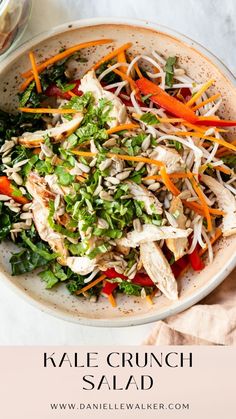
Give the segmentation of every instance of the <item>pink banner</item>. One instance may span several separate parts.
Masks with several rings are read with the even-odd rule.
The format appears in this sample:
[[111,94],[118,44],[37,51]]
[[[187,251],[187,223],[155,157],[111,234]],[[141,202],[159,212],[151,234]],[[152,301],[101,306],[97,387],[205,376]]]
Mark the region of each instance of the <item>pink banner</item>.
[[0,347],[0,404],[1,418],[10,419],[91,418],[137,418],[186,418],[197,419],[201,418],[228,419],[235,419],[235,387],[236,365],[235,349],[231,347],[149,347],[89,347]]

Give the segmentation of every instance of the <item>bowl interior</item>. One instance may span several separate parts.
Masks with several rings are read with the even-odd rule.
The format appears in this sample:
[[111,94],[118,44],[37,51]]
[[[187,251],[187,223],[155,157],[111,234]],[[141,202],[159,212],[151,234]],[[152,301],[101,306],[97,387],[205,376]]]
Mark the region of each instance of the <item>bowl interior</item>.
[[[39,61],[51,56],[56,53],[62,48],[90,40],[104,38],[112,38],[115,43],[91,48],[82,51],[81,55],[87,59],[87,63],[81,63],[80,67],[81,75],[106,53],[117,46],[129,41],[133,43],[131,55],[142,53],[150,54],[153,49],[166,56],[175,55],[179,58],[179,65],[184,68],[191,77],[198,82],[204,82],[210,78],[214,78],[216,82],[212,89],[212,93],[221,92],[223,100],[220,112],[221,116],[228,119],[236,119],[236,91],[229,74],[226,70],[219,69],[220,63],[206,52],[204,55],[189,42],[185,42],[159,30],[155,27],[147,27],[143,24],[128,24],[116,23],[112,24],[104,23],[91,24],[78,22],[64,27],[57,32],[39,41],[34,40],[26,44],[10,57],[0,71],[1,108],[11,111],[17,107],[17,93],[21,80],[20,73],[28,69],[29,65],[28,51],[33,48]],[[36,304],[42,309],[65,319],[92,325],[123,326],[148,322],[167,317],[174,313],[185,309],[205,296],[214,289],[235,266],[236,237],[220,239],[215,249],[215,259],[213,264],[208,266],[199,273],[191,271],[179,280],[179,301],[172,303],[162,296],[156,299],[152,306],[144,300],[133,297],[118,296],[118,307],[114,309],[110,307],[105,298],[100,298],[97,303],[89,303],[81,298],[77,298],[69,295],[64,285],[60,285],[52,291],[45,290],[44,285],[35,273],[14,277],[10,276],[10,267],[8,261],[12,251],[16,251],[14,245],[3,242],[0,246],[1,279],[5,280],[23,295]],[[229,138],[234,134],[232,129]]]

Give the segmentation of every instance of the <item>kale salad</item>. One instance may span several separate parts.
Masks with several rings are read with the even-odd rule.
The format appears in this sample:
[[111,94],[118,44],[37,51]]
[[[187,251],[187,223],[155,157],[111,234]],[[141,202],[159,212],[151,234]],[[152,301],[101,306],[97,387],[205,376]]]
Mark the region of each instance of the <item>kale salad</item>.
[[[0,112],[0,240],[11,240],[19,248],[10,258],[12,275],[21,275],[36,270],[48,290],[65,282],[70,293],[95,302],[99,298],[107,298],[115,308],[119,293],[136,296],[151,304],[161,294],[172,300],[178,299],[178,279],[189,269],[199,271],[214,260],[213,244],[222,236],[236,234],[236,145],[227,141],[225,134],[236,121],[221,120],[216,114],[222,103],[220,92],[210,96],[208,89],[215,83],[213,79],[200,84],[190,78],[178,64],[178,57],[162,57],[155,51],[136,56],[130,53],[132,46],[131,42],[114,49],[113,40],[101,39],[73,46],[42,62],[37,62],[34,51],[29,52],[30,68],[22,74],[23,83],[20,88],[18,109],[14,113]],[[78,76],[83,57],[83,49],[110,43],[110,52],[96,63],[82,77]]]

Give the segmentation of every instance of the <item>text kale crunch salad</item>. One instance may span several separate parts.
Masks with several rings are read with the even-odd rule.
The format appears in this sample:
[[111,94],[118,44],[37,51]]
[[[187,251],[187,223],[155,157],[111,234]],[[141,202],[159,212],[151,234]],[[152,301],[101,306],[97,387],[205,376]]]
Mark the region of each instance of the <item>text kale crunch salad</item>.
[[[0,111],[1,170],[0,183],[0,239],[13,241],[20,249],[11,256],[12,275],[19,275],[39,268],[39,275],[49,289],[65,281],[70,293],[95,301],[99,298],[108,298],[112,306],[116,306],[116,294],[121,293],[137,296],[150,302],[162,292],[170,300],[178,299],[177,280],[187,269],[202,270],[205,264],[214,262],[213,245],[221,235],[228,236],[236,233],[236,152],[236,142],[229,143],[224,138],[227,128],[236,125],[236,121],[222,120],[216,115],[222,101],[220,93],[209,96],[208,89],[215,81],[209,79],[203,84],[195,83],[178,64],[178,58],[172,56],[165,59],[155,51],[148,55],[130,56],[131,42],[113,50],[98,61],[80,80],[77,74],[84,59],[79,50],[112,42],[109,38],[80,44],[65,50],[41,63],[36,63],[34,52],[29,53],[30,69],[22,74],[24,81],[20,90],[18,111],[13,114]],[[207,253],[206,261],[201,258]]]

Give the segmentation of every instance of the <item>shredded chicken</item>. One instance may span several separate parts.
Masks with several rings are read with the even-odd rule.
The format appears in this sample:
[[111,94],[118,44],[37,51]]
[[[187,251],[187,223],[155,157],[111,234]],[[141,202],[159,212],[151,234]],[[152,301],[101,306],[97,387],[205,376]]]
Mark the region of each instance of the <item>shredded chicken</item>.
[[140,244],[140,257],[144,267],[147,273],[156,285],[163,293],[166,297],[172,300],[176,300],[178,297],[177,287],[177,283],[174,276],[172,272],[169,264],[164,255],[162,251],[156,242],[149,242]]
[[[188,245],[188,240],[185,236],[184,238],[172,239],[174,238],[168,238],[166,241],[167,246],[173,253],[176,261],[182,257],[186,252]],[[179,228],[181,229],[185,229],[186,222],[187,218],[184,214],[183,210],[183,206],[181,201],[178,197],[174,197],[171,203],[170,209],[169,211],[176,221]]]

